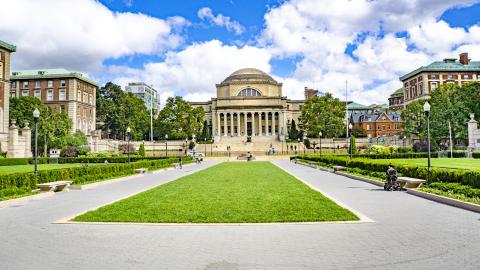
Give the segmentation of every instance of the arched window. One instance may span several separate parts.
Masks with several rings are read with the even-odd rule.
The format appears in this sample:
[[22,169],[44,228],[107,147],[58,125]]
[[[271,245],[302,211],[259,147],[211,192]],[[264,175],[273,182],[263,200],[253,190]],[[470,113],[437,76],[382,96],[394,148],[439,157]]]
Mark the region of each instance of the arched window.
[[258,91],[252,88],[245,88],[239,92],[238,96],[248,97],[257,96],[261,96],[261,93]]

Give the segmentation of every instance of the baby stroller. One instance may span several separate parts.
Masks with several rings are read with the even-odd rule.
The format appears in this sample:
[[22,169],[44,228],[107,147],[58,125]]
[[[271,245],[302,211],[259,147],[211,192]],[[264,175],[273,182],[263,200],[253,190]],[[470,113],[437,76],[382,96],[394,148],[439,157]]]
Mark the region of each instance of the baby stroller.
[[389,191],[398,191],[402,189],[400,185],[397,181],[397,171],[393,165],[391,164],[390,164],[387,169],[386,174],[386,180],[384,186],[384,190]]

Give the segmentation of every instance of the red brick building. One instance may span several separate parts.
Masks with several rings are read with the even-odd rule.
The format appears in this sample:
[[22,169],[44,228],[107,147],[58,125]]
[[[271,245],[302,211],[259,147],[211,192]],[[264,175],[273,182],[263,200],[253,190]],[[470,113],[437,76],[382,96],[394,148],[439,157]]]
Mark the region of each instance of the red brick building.
[[366,133],[368,138],[375,138],[385,136],[393,136],[398,134],[401,130],[401,118],[399,112],[376,112],[372,113],[353,113],[350,118],[352,125],[361,127]]

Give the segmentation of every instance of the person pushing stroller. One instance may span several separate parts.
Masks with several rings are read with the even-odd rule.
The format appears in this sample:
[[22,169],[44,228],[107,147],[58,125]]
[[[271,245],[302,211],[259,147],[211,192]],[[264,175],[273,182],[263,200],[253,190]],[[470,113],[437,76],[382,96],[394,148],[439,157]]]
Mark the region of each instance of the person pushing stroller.
[[387,168],[386,173],[386,178],[384,186],[384,190],[389,191],[394,191],[392,190],[398,191],[396,190],[401,190],[401,186],[400,185],[397,181],[398,176],[397,175],[397,171],[392,163],[390,163]]

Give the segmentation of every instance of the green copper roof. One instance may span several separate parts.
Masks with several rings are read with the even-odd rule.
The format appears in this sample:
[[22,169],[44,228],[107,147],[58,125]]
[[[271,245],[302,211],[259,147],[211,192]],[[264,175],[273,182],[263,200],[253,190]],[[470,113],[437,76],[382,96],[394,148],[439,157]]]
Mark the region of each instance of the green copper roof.
[[367,109],[370,107],[354,102],[352,102],[348,104],[347,107],[350,110],[358,110]]
[[0,47],[2,47],[12,52],[15,52],[16,50],[16,46],[12,45],[1,40],[0,41]]
[[11,75],[10,80],[29,79],[43,79],[66,78],[77,78],[84,81],[88,82],[96,86],[98,86],[97,82],[91,80],[84,76],[80,73],[76,72],[72,72],[64,69],[40,69],[36,70],[26,70],[12,71]]
[[403,92],[403,88],[400,88],[396,90],[393,94],[403,94],[404,90]]
[[466,65],[462,64],[457,61],[447,60],[445,61],[438,61],[434,62],[427,66],[423,67],[423,66],[405,75],[400,77],[401,81],[405,80],[422,72],[456,72],[475,71],[480,72],[480,61],[471,61]]

